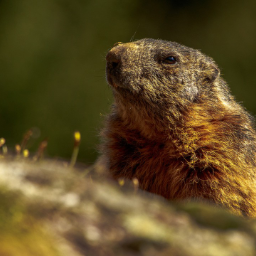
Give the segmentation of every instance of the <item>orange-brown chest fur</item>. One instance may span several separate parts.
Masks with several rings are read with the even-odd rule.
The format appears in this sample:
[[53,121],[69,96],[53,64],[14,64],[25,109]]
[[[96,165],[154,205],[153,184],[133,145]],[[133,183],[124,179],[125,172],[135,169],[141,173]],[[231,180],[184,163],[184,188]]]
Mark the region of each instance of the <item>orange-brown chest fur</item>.
[[[108,161],[110,172],[115,179],[122,178],[137,178],[142,189],[161,195],[169,199],[187,199],[191,198],[206,199],[230,208],[236,213],[251,216],[256,216],[255,157],[255,134],[248,120],[248,116],[234,111],[229,113],[220,109],[214,111],[210,108],[206,111],[207,105],[195,105],[185,113],[181,123],[170,128],[169,132],[149,139],[142,135],[138,127],[134,128],[131,123],[128,127],[119,116],[110,116],[104,131],[105,141],[103,151]],[[142,129],[148,129],[149,133],[153,133],[154,127],[147,126]]]

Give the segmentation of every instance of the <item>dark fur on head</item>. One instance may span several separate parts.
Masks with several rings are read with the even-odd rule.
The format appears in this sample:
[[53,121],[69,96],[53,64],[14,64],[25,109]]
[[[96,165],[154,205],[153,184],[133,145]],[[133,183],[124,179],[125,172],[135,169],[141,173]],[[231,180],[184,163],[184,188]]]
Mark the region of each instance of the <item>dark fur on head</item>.
[[207,199],[230,208],[236,213],[251,216],[256,216],[256,179],[255,175],[256,165],[256,138],[251,116],[237,103],[231,95],[225,81],[221,78],[219,68],[212,59],[206,56],[199,51],[173,42],[149,39],[144,39],[124,44],[120,43],[111,49],[107,55],[107,79],[112,88],[115,101],[103,131],[102,154],[111,173],[114,178],[137,178],[142,189],[158,194],[170,199],[177,199],[196,198]]

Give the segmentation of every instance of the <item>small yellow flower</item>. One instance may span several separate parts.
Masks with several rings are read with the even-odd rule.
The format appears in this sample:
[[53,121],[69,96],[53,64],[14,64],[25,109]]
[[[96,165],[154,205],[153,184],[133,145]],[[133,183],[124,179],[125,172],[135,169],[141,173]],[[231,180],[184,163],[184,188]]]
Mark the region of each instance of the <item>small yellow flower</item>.
[[75,141],[80,142],[81,138],[81,136],[80,132],[76,131],[74,134],[74,137]]
[[118,182],[120,186],[123,186],[125,184],[125,180],[120,178],[119,180],[118,178]]
[[5,139],[4,138],[0,138],[0,147],[4,145],[5,143]]
[[23,155],[26,159],[29,155],[29,152],[26,148],[24,151],[23,149]]

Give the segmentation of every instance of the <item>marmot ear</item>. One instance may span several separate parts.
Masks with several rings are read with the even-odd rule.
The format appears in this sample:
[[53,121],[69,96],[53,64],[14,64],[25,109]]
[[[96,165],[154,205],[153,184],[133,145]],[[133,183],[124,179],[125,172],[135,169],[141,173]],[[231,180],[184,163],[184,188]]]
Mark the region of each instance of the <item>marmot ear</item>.
[[208,68],[210,69],[205,70],[205,76],[204,80],[207,82],[212,82],[216,80],[220,75],[220,71],[218,67],[212,65],[212,66]]

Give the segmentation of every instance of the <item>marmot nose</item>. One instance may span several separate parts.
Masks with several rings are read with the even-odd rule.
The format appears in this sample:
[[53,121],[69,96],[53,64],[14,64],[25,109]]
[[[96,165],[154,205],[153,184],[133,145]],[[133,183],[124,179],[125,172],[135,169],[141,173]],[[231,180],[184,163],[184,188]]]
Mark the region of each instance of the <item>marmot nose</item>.
[[121,45],[116,45],[118,46],[114,46],[108,53],[106,57],[107,63],[108,66],[109,64],[112,68],[116,68],[119,64],[120,65],[122,61],[122,57],[125,51],[125,46]]

